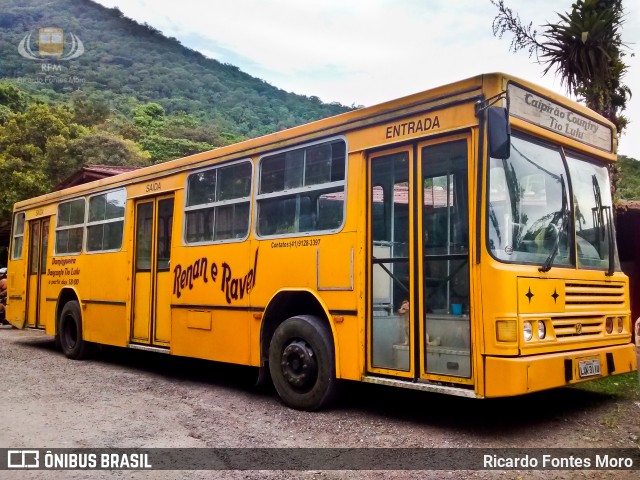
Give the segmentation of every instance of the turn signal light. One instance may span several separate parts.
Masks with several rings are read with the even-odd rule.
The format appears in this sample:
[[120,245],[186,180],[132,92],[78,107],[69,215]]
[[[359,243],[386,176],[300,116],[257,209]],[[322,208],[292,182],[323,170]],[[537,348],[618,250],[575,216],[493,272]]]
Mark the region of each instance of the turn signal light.
[[496,320],[496,336],[498,341],[503,342],[517,342],[517,324],[516,320]]

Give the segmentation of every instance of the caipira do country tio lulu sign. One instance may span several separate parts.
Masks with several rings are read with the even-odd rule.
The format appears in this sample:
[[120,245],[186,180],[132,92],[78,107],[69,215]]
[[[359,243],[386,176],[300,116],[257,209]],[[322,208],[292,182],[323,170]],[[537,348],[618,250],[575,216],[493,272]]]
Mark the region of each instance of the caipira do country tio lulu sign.
[[613,149],[613,139],[612,130],[607,126],[592,119],[567,108],[546,98],[529,91],[510,82],[507,88],[510,103],[509,110],[511,116],[519,118],[552,131],[611,153]]

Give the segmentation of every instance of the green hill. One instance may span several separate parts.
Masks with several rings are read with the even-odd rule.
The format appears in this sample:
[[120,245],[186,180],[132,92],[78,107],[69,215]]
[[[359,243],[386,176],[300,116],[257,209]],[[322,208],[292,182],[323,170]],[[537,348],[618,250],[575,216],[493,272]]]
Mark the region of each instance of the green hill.
[[[124,114],[130,113],[132,104],[139,102],[155,102],[163,106],[168,115],[179,111],[195,115],[199,120],[215,124],[221,133],[252,137],[344,112],[348,108],[338,104],[324,104],[317,98],[291,94],[240,71],[237,67],[206,58],[199,53],[184,47],[176,39],[163,36],[158,30],[127,18],[117,9],[109,9],[87,0],[4,0],[0,18],[0,38],[1,78],[33,80],[37,75],[43,82],[47,73],[51,77],[75,77],[83,83],[22,83],[26,90],[42,93],[52,99],[79,89],[88,94],[100,93],[100,97]],[[59,72],[42,72],[42,62],[29,60],[20,56],[17,47],[26,34],[48,26],[63,28],[66,35],[73,32],[83,43],[86,51],[76,60],[54,62],[63,70]]]
[[[169,160],[341,113],[350,108],[336,103],[326,105],[317,98],[288,93],[241,71],[235,66],[219,63],[183,46],[175,39],[163,36],[158,30],[126,18],[118,9],[109,9],[88,0],[0,0],[0,192],[0,222],[9,219],[14,202],[47,192],[85,164],[144,165]],[[65,43],[62,58],[38,56],[47,46],[37,42],[40,28],[63,28]],[[76,58],[63,58],[72,54],[75,37],[81,41],[84,49]],[[24,41],[31,34],[31,42]]]

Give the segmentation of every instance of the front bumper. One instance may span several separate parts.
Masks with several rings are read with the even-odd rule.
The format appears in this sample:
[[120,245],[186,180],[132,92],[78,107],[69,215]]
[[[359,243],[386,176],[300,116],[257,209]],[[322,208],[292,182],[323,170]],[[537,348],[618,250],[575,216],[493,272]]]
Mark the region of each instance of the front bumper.
[[[635,346],[630,343],[623,345],[550,354],[545,354],[522,357],[485,357],[485,388],[484,397],[498,397],[519,395],[564,386],[617,374],[628,373],[638,369],[638,359]],[[579,361],[599,358],[601,375],[580,378],[578,367]]]

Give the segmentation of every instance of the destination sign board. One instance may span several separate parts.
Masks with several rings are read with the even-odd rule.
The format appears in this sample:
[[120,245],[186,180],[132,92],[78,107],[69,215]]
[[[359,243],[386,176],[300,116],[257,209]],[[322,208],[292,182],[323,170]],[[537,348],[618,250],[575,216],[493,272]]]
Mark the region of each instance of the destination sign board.
[[513,83],[509,83],[507,88],[510,104],[510,115],[586,144],[609,152],[613,152],[613,132],[610,127],[575,111],[567,108],[547,98],[528,90]]

